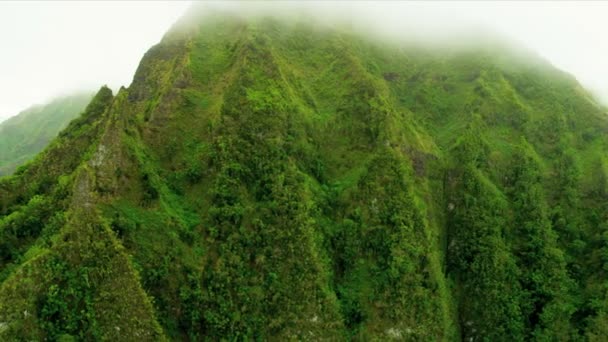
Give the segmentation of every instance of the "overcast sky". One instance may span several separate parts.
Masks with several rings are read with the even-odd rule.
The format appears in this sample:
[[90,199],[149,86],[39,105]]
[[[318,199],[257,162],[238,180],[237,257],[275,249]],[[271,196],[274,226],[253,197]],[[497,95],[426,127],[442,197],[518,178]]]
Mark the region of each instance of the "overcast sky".
[[93,2],[54,2],[50,1],[38,2],[28,1],[10,2],[0,1],[0,120],[16,114],[27,107],[79,89],[95,90],[105,83],[115,89],[123,85],[128,86],[140,59],[148,48],[159,41],[164,33],[181,15],[190,4],[186,2],[171,3],[158,1],[150,2],[129,2],[115,1]]
[[[79,89],[96,89],[105,83],[115,89],[123,85],[128,86],[140,59],[148,48],[159,41],[164,33],[190,6],[189,2],[136,1],[74,2],[0,2],[0,121],[30,106]],[[329,3],[313,2],[298,5],[327,18],[342,18],[352,16],[354,22],[373,26],[376,31],[396,36],[415,30],[418,34],[434,36],[456,31],[464,27],[479,27],[504,34],[536,51],[556,66],[572,74],[585,86],[608,104],[608,2],[548,2],[501,1],[441,2],[389,2],[383,3],[358,1]],[[283,2],[275,2],[261,7],[294,7]],[[222,6],[234,7],[243,6],[237,3],[231,3]]]

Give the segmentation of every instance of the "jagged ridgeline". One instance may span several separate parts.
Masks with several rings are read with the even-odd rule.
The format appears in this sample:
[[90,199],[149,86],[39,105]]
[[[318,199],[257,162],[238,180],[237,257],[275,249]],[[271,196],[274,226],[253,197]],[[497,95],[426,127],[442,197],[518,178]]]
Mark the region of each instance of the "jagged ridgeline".
[[12,176],[0,179],[0,340],[323,340],[506,341],[601,340],[608,335],[607,115],[572,78],[541,61],[499,44],[436,51],[414,46],[397,46],[305,22],[288,23],[269,19],[218,15],[185,19],[144,55],[131,86],[115,94],[103,87],[84,111],[39,156]]

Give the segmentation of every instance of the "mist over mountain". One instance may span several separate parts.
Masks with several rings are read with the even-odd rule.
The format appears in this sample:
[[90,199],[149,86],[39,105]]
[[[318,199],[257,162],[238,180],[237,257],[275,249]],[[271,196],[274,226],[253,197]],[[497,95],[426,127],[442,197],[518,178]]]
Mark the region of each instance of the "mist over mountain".
[[604,110],[575,78],[507,40],[485,38],[461,44],[433,45],[381,39],[347,25],[223,10],[192,10],[143,56],[131,85],[114,93],[103,86],[80,114],[43,151],[11,176],[0,178],[0,340],[229,340],[602,341],[608,334],[608,156],[608,120]]
[[358,34],[377,40],[389,41],[393,43],[414,42],[437,48],[473,45],[483,42],[493,44],[498,40],[516,45],[520,51],[523,46],[535,55],[542,56],[558,68],[574,75],[603,105],[608,105],[608,67],[605,62],[608,50],[603,34],[608,28],[604,19],[608,10],[608,5],[601,2],[502,2],[498,1],[480,2],[446,1],[418,2],[378,1],[374,2],[310,1],[277,2],[257,1],[244,1],[194,3],[192,7],[200,13],[216,10],[228,11],[233,14],[251,16],[271,16],[277,19],[291,21],[305,17],[314,18],[314,25],[337,26],[348,26]]

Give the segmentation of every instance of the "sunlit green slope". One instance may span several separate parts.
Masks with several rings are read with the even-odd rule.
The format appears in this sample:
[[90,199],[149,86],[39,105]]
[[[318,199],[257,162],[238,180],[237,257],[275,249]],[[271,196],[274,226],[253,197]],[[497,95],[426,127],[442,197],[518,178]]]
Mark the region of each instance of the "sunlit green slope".
[[38,153],[63,129],[67,126],[70,121],[79,115],[91,99],[92,94],[80,94],[59,98],[47,104],[34,107],[24,111],[0,124],[0,175],[6,175],[12,173],[14,169],[32,158]]
[[0,179],[0,335],[3,339],[152,340],[388,340],[444,341],[601,340],[606,334],[608,242],[606,195],[608,121],[604,113],[574,79],[542,61],[502,43],[434,50],[413,45],[397,46],[305,22],[287,24],[277,20],[216,14],[212,17],[193,16],[178,24],[144,56],[130,87],[115,94],[103,87],[80,117],[71,123],[36,159],[14,175]]

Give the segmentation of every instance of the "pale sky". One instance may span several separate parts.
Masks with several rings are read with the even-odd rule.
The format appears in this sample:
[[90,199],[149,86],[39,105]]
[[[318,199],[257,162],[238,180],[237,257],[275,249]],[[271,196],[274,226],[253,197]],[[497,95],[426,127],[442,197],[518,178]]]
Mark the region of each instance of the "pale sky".
[[[114,89],[130,84],[139,61],[147,49],[158,42],[169,28],[190,6],[190,2],[135,1],[61,2],[0,1],[0,122],[30,106],[79,89],[93,90],[106,83]],[[587,2],[544,1],[540,2],[509,1],[431,2],[350,2],[289,4],[280,1],[267,4],[249,3],[245,5],[234,2],[222,5],[226,7],[263,7],[263,11],[279,13],[304,8],[327,20],[351,18],[353,23],[393,37],[414,33],[424,37],[442,36],[466,27],[482,27],[489,32],[495,31],[512,38],[538,53],[557,67],[572,74],[588,89],[608,104],[608,2],[597,1]]]
[[41,2],[22,1],[16,2],[0,1],[0,121],[34,104],[42,103],[55,97],[81,89],[96,90],[104,84],[116,89],[123,85],[128,86],[140,60],[147,49],[159,42],[163,35],[189,6],[189,2],[127,2],[123,1],[83,2],[70,1],[62,2],[45,1]]

